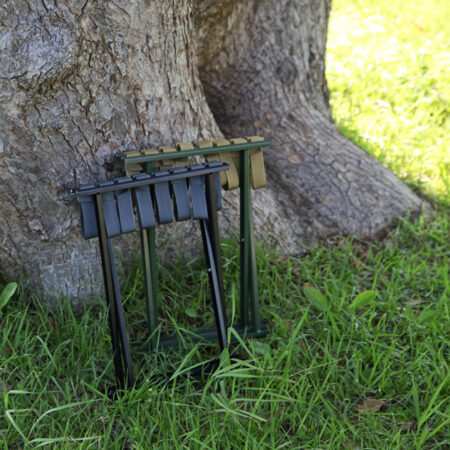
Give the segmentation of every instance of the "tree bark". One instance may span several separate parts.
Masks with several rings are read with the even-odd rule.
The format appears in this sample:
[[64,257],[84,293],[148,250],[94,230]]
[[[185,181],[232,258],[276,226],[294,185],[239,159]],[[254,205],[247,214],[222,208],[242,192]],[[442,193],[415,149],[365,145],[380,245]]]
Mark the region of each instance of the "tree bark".
[[223,0],[220,5],[204,6],[204,2],[198,2],[196,17],[200,74],[208,102],[221,129],[226,136],[246,134],[260,134],[271,140],[274,145],[266,153],[269,188],[260,194],[257,217],[266,219],[259,229],[272,230],[281,235],[280,243],[284,249],[294,251],[299,248],[299,243],[336,234],[354,234],[365,237],[375,235],[390,225],[394,219],[410,212],[417,214],[423,208],[423,202],[374,158],[341,135],[333,123],[325,74],[325,54],[328,18],[331,4],[331,0],[258,0],[247,2]]
[[[259,235],[276,237],[283,249],[296,253],[309,240],[338,233],[353,233],[363,236],[373,235],[392,223],[397,216],[420,211],[422,202],[378,162],[339,134],[332,121],[324,72],[324,59],[329,2],[324,0],[273,1],[128,0],[100,1],[12,0],[0,5],[0,243],[0,272],[12,278],[23,267],[33,288],[42,286],[46,295],[62,293],[71,297],[85,296],[100,278],[96,243],[80,239],[79,210],[68,187],[119,175],[121,168],[114,156],[118,150],[129,150],[222,136],[221,129],[228,137],[262,134],[275,144],[266,154],[269,188],[255,192],[255,217]],[[228,193],[221,228],[231,230],[237,219],[236,193]],[[190,243],[192,227],[181,231]],[[129,241],[122,240],[117,245],[125,250]]]

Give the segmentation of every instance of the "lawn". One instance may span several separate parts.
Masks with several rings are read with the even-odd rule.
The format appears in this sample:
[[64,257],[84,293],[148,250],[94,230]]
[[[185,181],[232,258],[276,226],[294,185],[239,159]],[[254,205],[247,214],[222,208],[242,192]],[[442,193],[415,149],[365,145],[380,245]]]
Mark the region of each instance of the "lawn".
[[[137,367],[143,384],[112,402],[101,391],[113,382],[106,309],[101,305],[87,307],[84,315],[75,315],[63,300],[58,311],[50,312],[35,295],[19,292],[0,313],[0,448],[9,448],[181,448],[440,448],[450,447],[449,342],[449,170],[449,6],[442,0],[424,2],[335,0],[329,34],[327,68],[334,118],[343,133],[373,154],[434,206],[430,217],[413,222],[401,220],[382,241],[362,241],[354,237],[338,238],[315,245],[302,260],[282,258],[262,243],[257,252],[263,315],[272,328],[269,338],[245,341],[233,347],[231,365],[224,364],[213,376],[200,382],[179,375],[184,369],[215,356],[216,349],[199,345],[164,354],[146,356]],[[201,260],[161,271],[162,294],[167,300],[163,312],[165,326],[194,325],[204,320],[203,310],[208,309],[208,320],[214,320],[203,295],[192,295],[193,283],[204,293],[208,277],[199,270]],[[141,269],[126,281],[125,307],[131,311],[132,338],[140,337],[142,317],[132,300],[143,291]],[[226,280],[238,280],[237,244],[233,241],[224,242]],[[177,295],[180,291],[189,303],[188,318],[184,316]],[[234,300],[237,283],[226,286]],[[160,376],[175,371],[175,375],[165,383]]]

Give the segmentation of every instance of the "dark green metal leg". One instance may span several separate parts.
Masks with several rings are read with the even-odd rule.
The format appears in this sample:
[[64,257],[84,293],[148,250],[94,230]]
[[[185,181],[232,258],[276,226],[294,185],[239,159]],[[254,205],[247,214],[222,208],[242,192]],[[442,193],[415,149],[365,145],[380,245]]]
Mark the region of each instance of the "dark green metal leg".
[[103,215],[101,196],[97,194],[96,199],[96,207],[97,219],[99,227],[99,239],[100,249],[106,293],[106,300],[108,308],[108,319],[110,331],[116,378],[118,382],[118,388],[124,388],[124,376],[120,351],[120,347],[117,326],[117,317],[114,299],[114,289],[110,267],[109,254],[107,242],[106,231]]
[[227,339],[226,326],[225,309],[224,311],[223,299],[221,299],[219,283],[217,273],[217,268],[215,262],[215,256],[212,243],[210,238],[207,220],[202,219],[200,222],[202,237],[207,265],[214,310],[216,322],[217,336],[219,343],[220,349],[223,350],[228,347]]
[[249,205],[249,213],[250,217],[249,224],[249,237],[250,241],[249,256],[250,268],[249,266],[250,282],[251,315],[253,330],[259,332],[261,329],[261,321],[259,299],[257,270],[255,249],[254,236],[253,221],[251,215],[251,199]]
[[[96,195],[96,211],[99,228],[99,235],[100,249],[106,292],[106,299],[109,311],[109,324],[113,351],[113,355],[116,377],[120,389],[125,387],[125,380],[124,376],[126,372],[129,385],[134,384],[134,376],[124,321],[120,301],[120,293],[117,292],[118,288],[117,278],[115,273],[113,257],[110,242],[107,235],[103,212],[102,200],[101,195]],[[120,311],[118,310],[119,305]]]
[[122,304],[119,284],[115,266],[114,257],[110,238],[107,239],[109,257],[111,266],[112,282],[113,280],[115,306],[117,317],[117,325],[119,333],[122,357],[127,379],[127,383],[129,387],[133,386],[135,383],[135,378],[127,332],[125,318]]
[[[241,262],[240,272],[241,276],[241,325],[245,327],[252,326],[254,332],[259,332],[262,326],[259,308],[259,302],[257,272],[255,250],[250,185],[250,173],[249,150],[243,150],[240,155],[240,216]],[[250,318],[249,315],[249,305],[250,307]]]
[[222,308],[225,312],[224,299],[223,272],[222,267],[219,228],[218,224],[217,207],[215,188],[215,183],[214,174],[206,175],[206,196],[208,211],[208,229],[213,249],[215,264],[219,286],[221,300],[222,302]]
[[157,289],[155,251],[155,233],[153,227],[149,229],[145,229],[140,231],[144,276],[146,302],[147,316],[147,321],[150,337],[151,335],[151,345],[152,351],[156,351],[157,343],[157,336],[154,334],[157,327]]
[[243,150],[240,154],[240,288],[241,286],[240,295],[241,324],[244,328],[250,326],[249,315],[249,283],[250,251],[250,218],[249,211],[250,191],[249,176],[250,178],[249,161],[249,150]]
[[[151,347],[152,351],[156,351],[157,347],[157,337],[155,333],[158,321],[158,315],[157,298],[158,294],[157,273],[156,248],[156,233],[155,228],[151,228],[141,231],[141,237],[143,260],[145,287],[147,306],[147,318],[149,333],[152,336],[151,341]],[[154,166],[153,162],[148,162],[146,165],[146,172],[150,173],[154,171]]]

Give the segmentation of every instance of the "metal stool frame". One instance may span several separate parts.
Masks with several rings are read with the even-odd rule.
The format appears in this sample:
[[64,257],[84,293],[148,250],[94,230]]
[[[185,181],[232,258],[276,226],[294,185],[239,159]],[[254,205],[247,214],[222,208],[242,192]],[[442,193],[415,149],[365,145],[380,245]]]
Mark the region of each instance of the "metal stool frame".
[[[215,176],[219,171],[226,170],[229,166],[221,162],[208,163],[149,174],[140,174],[130,178],[125,177],[92,185],[81,186],[77,194],[82,212],[82,234],[87,239],[98,236],[99,241],[107,303],[109,308],[109,325],[112,343],[114,365],[118,387],[122,389],[135,384],[135,377],[118,279],[114,259],[111,238],[116,235],[135,230],[134,213],[131,204],[131,198],[120,199],[122,194],[126,197],[133,195],[135,203],[139,204],[137,189],[153,185],[158,223],[165,223],[162,208],[167,204],[158,201],[156,191],[159,187],[168,188],[169,182],[173,186],[181,180],[190,179],[193,218],[199,220],[209,278],[210,288],[216,320],[215,338],[219,343],[221,351],[228,346],[227,337],[222,275],[220,255],[217,251],[220,247],[217,214],[217,193]],[[141,216],[143,212],[137,207],[139,217],[141,241],[144,264],[148,326],[151,337],[150,351],[157,351],[157,343],[154,334],[156,327],[156,306],[152,295],[156,280],[151,278],[157,262],[150,261],[147,231],[154,230],[155,222],[144,227]],[[177,205],[177,194],[174,194],[176,219],[183,204]],[[116,197],[118,211],[112,196],[113,191]],[[118,214],[117,218],[111,213],[112,209]],[[203,176],[206,184],[202,185]],[[108,204],[111,198],[113,205]],[[185,214],[183,218],[189,217]]]
[[[144,166],[148,173],[152,172],[155,164],[172,160],[183,159],[200,156],[204,157],[229,152],[239,152],[240,221],[240,324],[234,328],[243,337],[262,337],[268,334],[268,328],[261,318],[259,306],[259,298],[251,199],[250,184],[250,150],[271,146],[271,142],[257,136],[256,138],[238,139],[241,143],[206,147],[193,144],[191,149],[181,149],[170,151],[163,151],[168,147],[162,147],[158,150],[122,152],[116,155],[123,160],[126,168],[133,165],[140,164]],[[145,254],[144,265],[150,301],[150,307],[153,312],[154,321],[151,326],[151,333],[156,325],[157,309],[157,296],[158,290],[156,281],[156,246],[154,229],[149,229],[142,239]],[[219,239],[213,239],[215,261],[222,281],[220,258],[220,244]],[[216,335],[215,329],[197,330],[198,339],[216,340]],[[169,337],[162,340],[159,344],[164,348],[179,345],[179,339],[175,337]],[[216,224],[210,224],[210,231],[211,235],[218,228]],[[217,216],[213,215],[210,220],[217,221]],[[220,280],[221,291],[223,295],[223,284]],[[213,198],[209,194],[208,199]],[[211,192],[214,187],[210,186]]]

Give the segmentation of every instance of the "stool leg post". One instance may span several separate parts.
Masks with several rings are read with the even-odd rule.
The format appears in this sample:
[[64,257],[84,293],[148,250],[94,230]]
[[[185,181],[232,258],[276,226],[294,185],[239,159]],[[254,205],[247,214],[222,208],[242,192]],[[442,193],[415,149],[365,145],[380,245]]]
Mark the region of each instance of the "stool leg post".
[[228,347],[227,339],[226,326],[225,312],[223,308],[223,303],[221,297],[219,284],[215,262],[215,257],[211,240],[209,235],[208,224],[206,220],[201,219],[200,224],[206,260],[208,268],[208,272],[210,283],[211,292],[215,314],[217,331],[220,349],[222,350]]
[[124,387],[124,373],[119,340],[117,313],[114,298],[114,289],[113,276],[112,278],[110,255],[106,230],[103,214],[101,195],[96,195],[96,208],[97,220],[99,228],[99,238],[101,258],[102,262],[105,288],[106,294],[106,299],[108,307],[108,317],[111,339],[116,378],[120,389]]
[[155,322],[157,319],[157,297],[158,291],[157,278],[156,243],[156,235],[155,228],[150,228],[148,231],[148,236],[150,259],[150,264],[152,284],[152,292],[154,304],[155,314]]
[[[146,230],[146,237],[148,253],[149,263],[147,266],[148,270],[147,274],[150,281],[150,285],[149,294],[151,294],[150,301],[149,303],[151,316],[148,321],[150,334],[154,333],[157,327],[158,319],[158,314],[157,299],[158,293],[157,270],[156,245],[156,229],[153,227]],[[151,173],[155,170],[154,163],[151,161],[146,163],[146,172]],[[156,347],[157,341],[156,336],[154,336],[151,343],[152,347],[152,351],[156,351]]]
[[223,276],[219,229],[218,223],[217,208],[214,173],[206,176],[206,196],[208,212],[208,228],[213,250],[219,286],[220,295],[223,309],[225,312],[224,299],[224,293]]
[[249,158],[250,154],[249,150],[245,150],[240,153],[240,215],[241,257],[241,264],[240,268],[241,278],[241,321],[243,326],[246,327],[250,325],[249,312],[249,303],[248,299],[250,299],[251,325],[256,332],[261,328],[261,320],[259,306],[258,286],[256,260],[255,249],[253,224],[252,219],[251,192],[250,187],[250,165]]
[[140,230],[143,261],[144,278],[147,314],[147,323],[149,332],[151,336],[151,351],[156,351],[157,343],[157,338],[154,334],[157,327],[157,303],[156,294],[157,296],[156,271],[154,257],[152,258],[152,252],[151,250],[154,244],[154,236],[151,235],[151,229]]
[[107,243],[110,256],[111,271],[114,290],[115,310],[116,308],[117,322],[122,350],[122,355],[127,377],[127,382],[129,387],[133,386],[135,382],[135,378],[128,338],[120,291],[114,260],[114,257],[110,238],[108,238]]
[[256,332],[260,331],[261,327],[261,321],[258,288],[258,283],[257,270],[255,248],[254,236],[253,221],[251,215],[251,201],[249,204],[250,223],[249,227],[250,249],[249,247],[250,256],[249,260],[250,266],[249,270],[250,274],[250,287],[251,307],[252,323],[253,327]]
[[244,328],[249,326],[249,305],[248,301],[249,295],[249,256],[250,234],[249,211],[250,191],[249,176],[250,178],[249,161],[249,150],[244,150],[240,152],[240,298],[241,320],[241,324]]

